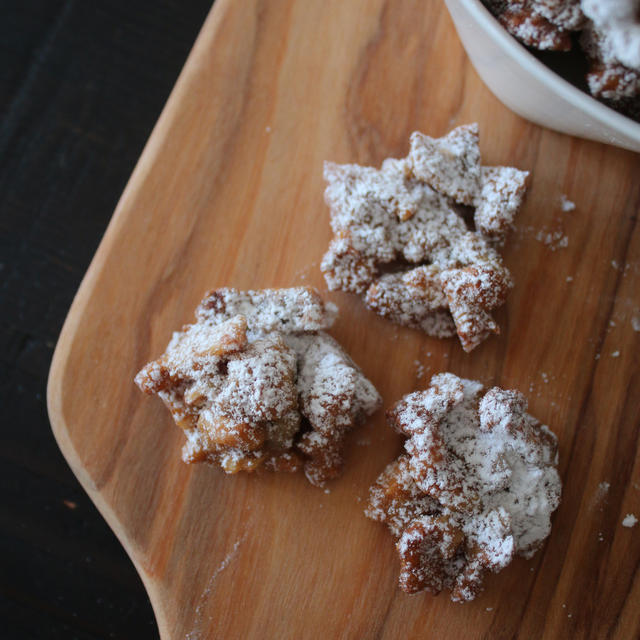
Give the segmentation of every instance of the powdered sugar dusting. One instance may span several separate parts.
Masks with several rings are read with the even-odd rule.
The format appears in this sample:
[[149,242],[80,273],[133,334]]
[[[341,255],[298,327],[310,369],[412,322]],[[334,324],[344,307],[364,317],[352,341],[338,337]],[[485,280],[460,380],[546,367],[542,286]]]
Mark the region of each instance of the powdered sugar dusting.
[[[245,542],[247,535],[246,531],[233,545],[231,549],[215,570],[209,579],[201,595],[195,610],[195,618],[194,629],[185,635],[185,640],[201,640],[202,636],[202,628],[204,613],[203,613],[205,604],[209,597],[214,584],[219,575],[230,565],[237,555],[240,547]],[[209,615],[208,620],[212,621],[213,617]]]
[[633,514],[627,514],[622,521],[622,525],[623,527],[632,528],[638,523],[638,518]]
[[598,485],[592,501],[590,507],[592,509],[598,508],[601,510],[606,500],[611,486],[608,481],[601,481]]
[[196,310],[196,320],[209,325],[215,325],[236,315],[243,315],[247,321],[249,339],[255,334],[276,331],[284,333],[325,330],[332,326],[337,316],[337,307],[331,303],[325,303],[315,289],[310,287],[295,287],[283,289],[268,289],[256,291],[240,291],[229,288],[216,289],[207,293]]
[[568,246],[569,242],[568,236],[561,230],[551,230],[541,229],[536,235],[536,240],[537,240],[545,245],[553,251],[561,248],[565,248]]

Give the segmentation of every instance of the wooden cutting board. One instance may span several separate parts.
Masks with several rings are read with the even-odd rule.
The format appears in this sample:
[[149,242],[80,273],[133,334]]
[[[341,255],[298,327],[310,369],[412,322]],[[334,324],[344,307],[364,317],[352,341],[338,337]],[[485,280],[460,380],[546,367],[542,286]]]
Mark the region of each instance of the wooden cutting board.
[[[71,309],[57,346],[49,382],[49,411],[56,438],[71,467],[125,547],[145,582],[164,639],[173,638],[628,638],[640,636],[640,529],[620,525],[626,513],[640,514],[639,422],[640,396],[640,300],[640,155],[558,134],[527,123],[503,107],[482,84],[465,55],[442,2],[361,0],[219,0],[211,13],[129,183]],[[405,595],[397,589],[398,560],[388,531],[362,515],[368,486],[401,448],[401,440],[386,425],[381,411],[349,441],[347,472],[325,492],[309,485],[302,474],[225,475],[214,467],[185,465],[179,460],[182,437],[159,400],[143,396],[131,381],[137,369],[164,349],[173,329],[188,321],[203,292],[212,287],[254,288],[308,284],[325,288],[318,264],[330,238],[327,209],[323,203],[323,160],[379,164],[384,157],[405,155],[412,130],[438,135],[471,120],[479,122],[484,163],[512,165],[532,171],[531,189],[504,257],[517,283],[498,319],[504,331],[467,355],[455,339],[439,341],[391,324],[365,310],[358,298],[342,293],[326,295],[340,306],[342,316],[332,331],[379,389],[387,407],[410,390],[423,388],[432,374],[443,370],[525,392],[532,412],[558,433],[564,493],[549,541],[530,562],[518,558],[507,570],[486,580],[486,590],[473,604],[452,604],[446,595]],[[561,195],[576,203],[575,211],[562,212]],[[569,246],[553,249],[562,236]]]

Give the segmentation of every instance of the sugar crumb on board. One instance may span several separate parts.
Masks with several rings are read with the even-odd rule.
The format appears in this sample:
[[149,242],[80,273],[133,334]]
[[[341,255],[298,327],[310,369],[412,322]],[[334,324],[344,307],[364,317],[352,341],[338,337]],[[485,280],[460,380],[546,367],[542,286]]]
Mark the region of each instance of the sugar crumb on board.
[[576,206],[574,202],[568,199],[568,197],[563,193],[560,198],[560,205],[563,212],[570,212],[575,210]]
[[611,486],[608,481],[601,481],[598,485],[591,504],[591,509],[598,507],[602,510],[602,504],[606,501],[607,495],[609,491]]
[[521,225],[517,226],[517,235],[520,240],[527,238],[532,238],[544,245],[552,251],[568,247],[569,243],[569,238],[564,229],[564,224],[561,218],[556,218],[550,226],[544,225],[540,227],[529,225]]
[[[185,635],[185,640],[200,640],[203,638],[202,631],[202,625],[204,621],[203,607],[210,595],[213,586],[217,578],[230,564],[237,557],[239,548],[247,538],[248,533],[246,530],[241,537],[235,541],[231,549],[213,572],[200,596],[199,601],[195,609],[195,622],[191,631]],[[213,619],[210,615],[207,620],[211,621]]]
[[535,238],[540,242],[546,246],[552,251],[556,251],[558,249],[567,247],[569,243],[569,239],[563,230],[549,230],[544,228],[537,232]]
[[628,513],[630,514],[626,514],[626,515],[622,521],[622,526],[628,528],[632,528],[638,523],[638,519],[634,514]]

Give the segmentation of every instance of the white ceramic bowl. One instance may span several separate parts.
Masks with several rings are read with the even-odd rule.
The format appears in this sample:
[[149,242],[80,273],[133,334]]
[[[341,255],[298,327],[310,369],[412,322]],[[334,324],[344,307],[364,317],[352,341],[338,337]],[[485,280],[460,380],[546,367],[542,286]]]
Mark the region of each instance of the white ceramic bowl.
[[640,124],[616,112],[578,89],[541,63],[501,26],[479,0],[445,0],[463,45],[477,71],[485,83],[501,102],[521,116],[538,124],[561,132],[610,144],[640,152]]

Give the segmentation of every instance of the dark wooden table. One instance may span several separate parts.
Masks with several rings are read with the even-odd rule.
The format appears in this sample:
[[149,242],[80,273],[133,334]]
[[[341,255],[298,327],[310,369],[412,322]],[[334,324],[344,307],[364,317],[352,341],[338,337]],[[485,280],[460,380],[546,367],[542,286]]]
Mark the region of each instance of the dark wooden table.
[[45,387],[54,346],[69,306],[136,161],[165,102],[211,4],[211,0],[5,0],[0,3],[0,271],[0,404],[3,414],[0,473],[0,617],[2,638],[157,638],[154,616],[141,582],[121,546],[72,475],[51,434],[46,410]]

